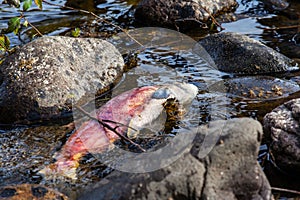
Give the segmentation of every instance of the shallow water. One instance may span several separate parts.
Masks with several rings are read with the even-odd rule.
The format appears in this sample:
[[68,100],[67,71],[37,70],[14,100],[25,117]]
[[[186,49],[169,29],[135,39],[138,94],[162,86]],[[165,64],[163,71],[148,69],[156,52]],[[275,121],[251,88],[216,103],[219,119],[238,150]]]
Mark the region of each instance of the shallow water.
[[[137,67],[128,70],[119,85],[109,94],[99,100],[100,104],[119,93],[138,86],[157,84],[175,81],[185,81],[196,85],[200,89],[197,97],[192,103],[190,111],[182,121],[176,125],[176,129],[168,130],[167,136],[171,141],[174,134],[187,127],[194,127],[212,120],[248,116],[260,120],[268,112],[288,99],[300,96],[295,92],[299,90],[297,83],[300,79],[298,74],[274,75],[282,79],[289,79],[296,82],[289,82],[288,86],[289,90],[285,90],[286,94],[275,96],[272,101],[254,97],[251,99],[248,93],[251,88],[260,86],[255,84],[237,94],[230,91],[231,86],[226,85],[226,80],[234,80],[232,75],[220,72],[208,61],[203,53],[197,54],[184,46],[177,44],[183,51],[179,51],[163,40],[162,45],[150,46],[139,48],[139,52],[136,56]],[[79,179],[74,183],[64,182],[67,180],[46,181],[36,174],[37,170],[52,161],[52,156],[64,143],[71,132],[63,127],[53,126],[47,127],[35,127],[15,129],[11,132],[3,130],[0,136],[0,164],[0,186],[4,185],[22,183],[42,183],[62,190],[72,197],[76,196],[76,189],[92,181],[98,181],[112,170],[105,166],[91,155],[84,156],[78,171]],[[226,31],[232,31],[246,34],[255,39],[259,40],[275,49],[292,58],[300,59],[299,28],[292,27],[299,24],[300,3],[296,0],[290,2],[290,7],[285,11],[268,9],[259,1],[239,0],[240,5],[235,12],[237,21],[222,24]],[[60,8],[56,6],[44,5],[43,13],[34,7],[27,15],[28,20],[34,24],[43,34],[50,35],[67,34],[76,27],[80,27],[83,36],[103,37],[115,32],[121,32],[111,26],[95,20],[90,16]],[[133,10],[138,1],[110,0],[97,3],[87,0],[85,5],[76,5],[82,9],[90,10],[124,28],[133,28],[135,25],[133,21]],[[5,28],[8,20],[14,16],[18,16],[16,10],[0,3],[0,29]],[[24,28],[20,39],[13,34],[9,34],[13,46],[24,44],[30,40],[36,34],[29,28]],[[188,34],[195,39],[203,37],[203,33],[193,33]],[[274,80],[263,82],[272,90]],[[58,1],[54,0],[50,2],[64,6],[65,1]],[[119,46],[118,37],[109,40]],[[123,47],[121,53],[128,53]],[[286,86],[279,83],[278,86],[284,87]],[[69,3],[74,7],[74,1]],[[265,80],[264,77],[258,80]]]

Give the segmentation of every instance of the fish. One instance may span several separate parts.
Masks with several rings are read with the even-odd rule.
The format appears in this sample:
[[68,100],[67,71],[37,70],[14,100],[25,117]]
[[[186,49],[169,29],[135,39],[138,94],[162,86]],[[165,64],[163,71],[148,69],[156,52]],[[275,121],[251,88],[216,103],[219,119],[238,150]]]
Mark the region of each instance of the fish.
[[[146,127],[150,128],[153,127],[153,123],[157,120],[166,109],[164,107],[168,101],[175,101],[183,108],[187,107],[197,95],[198,89],[195,85],[187,83],[175,82],[175,83],[160,85],[146,86],[135,88],[120,94],[110,100],[95,112],[96,118],[103,121],[113,128],[116,128],[117,133],[130,137],[134,137],[141,130]],[[121,138],[116,133],[108,129],[95,120],[89,120],[85,122],[73,133],[62,147],[61,150],[54,154],[55,162],[48,165],[39,171],[40,174],[47,178],[60,177],[60,176],[69,178],[75,180],[77,179],[76,170],[79,166],[79,162],[82,157],[88,153],[100,153],[108,150],[114,147],[113,142]]]

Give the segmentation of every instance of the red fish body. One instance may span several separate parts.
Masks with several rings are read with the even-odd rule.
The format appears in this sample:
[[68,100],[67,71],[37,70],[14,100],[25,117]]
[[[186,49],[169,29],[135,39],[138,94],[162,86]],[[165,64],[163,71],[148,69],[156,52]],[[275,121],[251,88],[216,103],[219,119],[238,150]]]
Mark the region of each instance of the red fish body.
[[[120,138],[115,133],[105,128],[95,120],[90,120],[83,123],[78,130],[72,134],[60,151],[55,157],[57,161],[54,163],[41,170],[40,173],[47,175],[62,175],[74,179],[76,178],[76,169],[79,164],[78,162],[80,158],[88,152],[92,153],[101,152],[107,149],[115,140]],[[154,86],[149,86],[145,87],[137,88],[126,92],[116,97],[109,101],[96,112],[97,118],[103,120],[110,120],[127,125],[131,119],[133,117],[142,111],[144,106],[150,101],[152,95],[158,88]],[[121,134],[125,134],[127,130],[127,126],[121,126],[116,130]],[[113,128],[118,126],[114,123],[105,122]]]
[[[57,176],[64,176],[72,179],[76,179],[76,170],[79,164],[80,158],[89,152],[92,153],[100,153],[110,148],[115,140],[119,139],[118,135],[104,127],[98,122],[98,121],[90,120],[83,123],[70,137],[60,151],[55,156],[56,162],[47,166],[38,172],[48,177]],[[161,95],[160,86],[144,86],[146,87],[136,88],[123,93],[113,98],[96,111],[96,117],[100,120],[109,120],[115,122],[133,127],[141,128],[141,127],[149,122],[159,114],[163,108],[162,104],[166,101],[165,94],[164,92],[161,99],[156,97]],[[121,126],[115,123],[109,122],[105,122],[113,128],[118,127],[116,131],[124,136],[128,130],[128,126]],[[191,97],[194,98],[197,92],[196,86],[192,86],[192,93]],[[156,111],[152,109],[152,108],[158,109]]]

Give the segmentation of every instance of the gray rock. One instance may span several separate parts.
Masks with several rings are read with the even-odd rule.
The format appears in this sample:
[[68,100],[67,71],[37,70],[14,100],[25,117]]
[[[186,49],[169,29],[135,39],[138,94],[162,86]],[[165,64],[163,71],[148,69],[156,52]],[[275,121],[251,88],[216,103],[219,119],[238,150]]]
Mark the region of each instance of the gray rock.
[[192,1],[184,0],[142,0],[139,4],[136,10],[135,14],[136,20],[140,22],[145,25],[158,26],[163,26],[184,29],[192,29],[205,26],[205,25],[211,17],[210,14],[215,17],[219,15],[220,13],[233,11],[237,5],[237,2],[234,0],[214,0],[206,1],[196,0]]
[[289,70],[294,70],[299,68],[295,66],[292,60],[270,48],[261,43],[242,34],[226,32],[227,33],[221,32],[223,33],[214,34],[207,37],[200,41],[200,43],[207,51],[214,61],[219,70],[226,72],[232,73],[243,74],[264,74],[278,72],[285,72]]
[[276,108],[265,116],[263,121],[264,125],[264,133],[273,140],[270,146],[270,150],[274,158],[274,161],[279,168],[283,171],[289,174],[300,174],[300,144],[299,146],[300,138],[300,99],[293,99]]
[[[100,182],[83,189],[79,194],[79,199],[182,199],[271,199],[271,190],[269,184],[256,160],[262,135],[262,128],[258,121],[247,118],[224,121],[215,121],[206,126],[199,127],[197,135],[190,151],[188,151],[176,161],[169,166],[153,172],[139,174],[116,171],[113,172]],[[202,153],[211,146],[202,145],[206,134],[215,136],[219,138],[217,143],[213,149],[204,159]],[[215,145],[215,141],[209,144]]]
[[69,111],[72,100],[77,101],[84,101],[87,95],[93,95],[103,89],[115,82],[117,78],[121,76],[124,64],[122,57],[115,47],[108,42],[98,39],[71,38],[55,36],[57,37],[43,37],[35,40],[23,46],[10,56],[6,58],[0,67],[0,114],[0,122],[9,123],[22,120],[40,120],[59,117],[64,113]]

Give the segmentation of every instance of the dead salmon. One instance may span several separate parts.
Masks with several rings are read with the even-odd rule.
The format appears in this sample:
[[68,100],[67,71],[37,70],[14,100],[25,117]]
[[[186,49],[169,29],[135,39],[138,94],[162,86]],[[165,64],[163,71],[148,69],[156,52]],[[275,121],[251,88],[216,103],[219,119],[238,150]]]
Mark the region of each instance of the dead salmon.
[[[197,94],[198,90],[196,86],[186,83],[180,83],[176,82],[171,84],[152,86],[146,86],[132,89],[113,98],[96,111],[96,117],[100,120],[106,120],[106,123],[113,128],[116,128],[117,132],[123,135],[132,135],[133,129],[135,134],[145,127],[151,127],[151,125],[161,114],[165,110],[164,107],[165,103],[170,100],[174,100],[183,106],[190,104]],[[76,179],[76,170],[79,165],[79,161],[81,157],[88,153],[100,153],[113,147],[114,146],[113,142],[118,139],[120,139],[116,133],[104,127],[97,120],[90,120],[85,122],[74,132],[63,146],[61,150],[54,155],[56,162],[49,165],[38,172],[48,178],[62,176],[67,177],[72,179]],[[125,126],[120,125],[120,124],[127,125]]]

